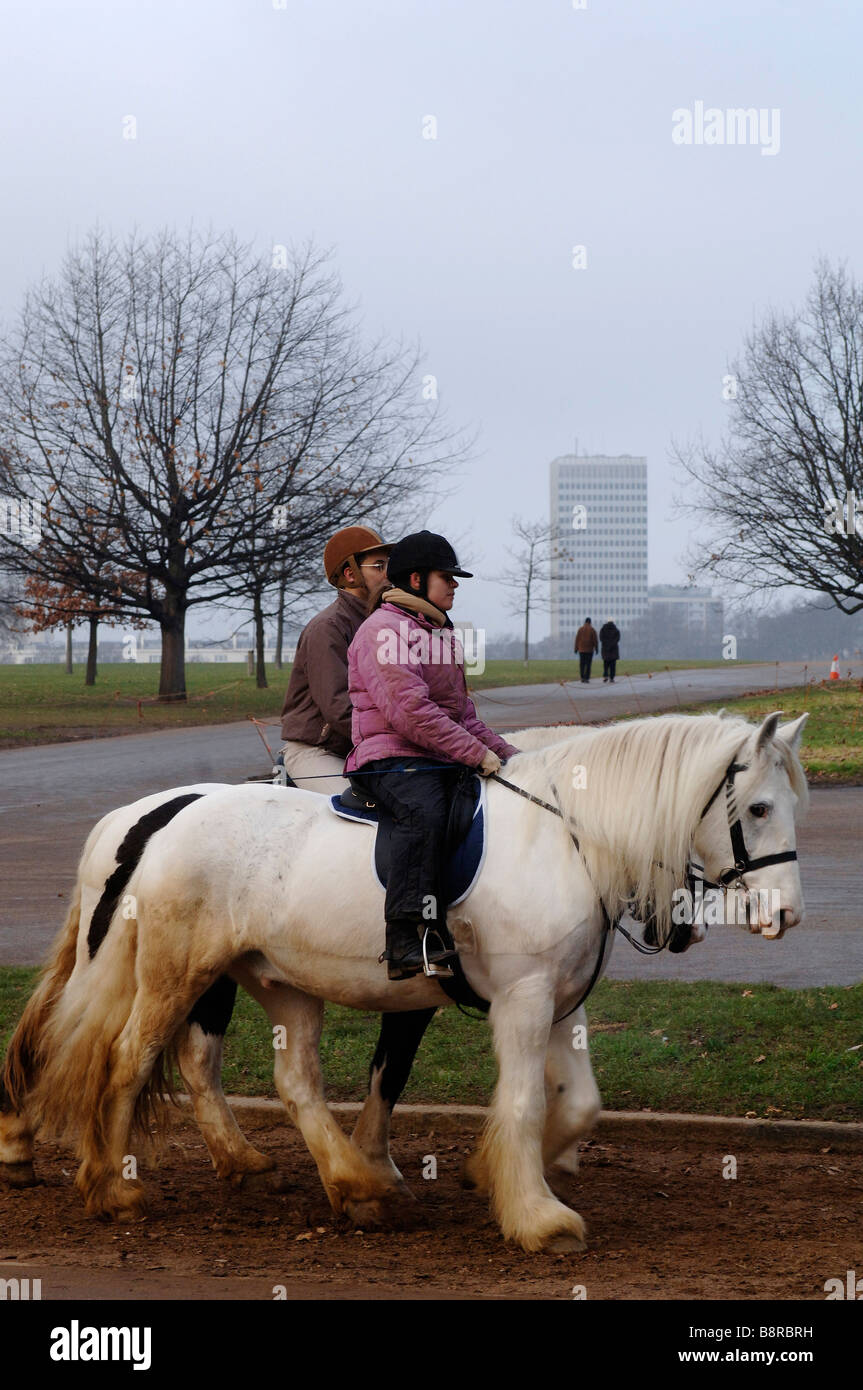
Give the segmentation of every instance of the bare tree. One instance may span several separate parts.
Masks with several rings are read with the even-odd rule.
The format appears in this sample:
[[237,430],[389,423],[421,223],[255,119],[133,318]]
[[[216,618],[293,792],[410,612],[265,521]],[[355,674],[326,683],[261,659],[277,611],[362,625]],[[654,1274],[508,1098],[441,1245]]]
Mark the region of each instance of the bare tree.
[[698,488],[682,505],[705,516],[709,527],[707,545],[689,554],[693,570],[710,572],[747,592],[767,592],[791,585],[828,596],[845,614],[863,609],[863,289],[845,271],[821,260],[803,309],[789,316],[772,313],[746,338],[744,350],[728,377],[732,419],[720,448],[673,446],[674,457]]
[[516,548],[506,547],[513,563],[505,573],[497,576],[497,581],[510,592],[506,604],[508,611],[523,617],[523,661],[526,666],[529,662],[529,633],[531,612],[535,609],[548,607],[548,598],[540,596],[540,587],[551,579],[551,560],[557,556],[557,540],[555,530],[543,521],[529,522],[514,516],[511,523],[514,534],[520,543]]
[[[184,640],[186,614],[193,605],[235,597],[247,583],[262,643],[262,594],[297,571],[298,557],[323,544],[328,531],[431,483],[460,453],[412,381],[416,359],[400,351],[361,345],[336,278],[310,247],[270,265],[228,235],[217,239],[163,234],[150,242],[131,238],[123,247],[94,233],[80,251],[69,255],[58,278],[30,293],[0,361],[0,418],[6,461],[0,488],[42,504],[42,534],[37,547],[3,538],[19,572],[96,598],[106,616],[140,615],[159,622],[162,634],[161,699],[185,699]],[[290,547],[271,519],[284,514]],[[100,576],[111,574],[110,595]]]

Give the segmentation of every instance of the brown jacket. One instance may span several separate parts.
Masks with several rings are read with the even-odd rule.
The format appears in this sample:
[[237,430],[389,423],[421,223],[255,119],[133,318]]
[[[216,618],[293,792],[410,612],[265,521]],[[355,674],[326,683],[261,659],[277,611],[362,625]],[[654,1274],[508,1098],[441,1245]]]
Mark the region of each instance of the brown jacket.
[[366,616],[366,601],[345,590],[340,590],[334,602],[311,620],[301,634],[282,711],[282,739],[321,747],[337,756],[346,756],[351,748],[351,704],[348,693],[347,648]]
[[575,653],[593,653],[597,651],[599,646],[597,633],[592,624],[585,623],[578,630],[575,638],[574,649]]

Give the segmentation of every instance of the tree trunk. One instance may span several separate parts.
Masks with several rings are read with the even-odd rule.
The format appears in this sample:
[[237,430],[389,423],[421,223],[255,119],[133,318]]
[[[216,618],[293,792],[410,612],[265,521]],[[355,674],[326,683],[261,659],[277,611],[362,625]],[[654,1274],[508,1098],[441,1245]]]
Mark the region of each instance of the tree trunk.
[[257,688],[262,689],[268,688],[265,665],[265,644],[264,621],[261,597],[260,593],[255,593],[253,601],[256,648],[256,682]]
[[158,697],[159,701],[175,703],[186,700],[184,629],[186,612],[182,610],[160,621],[162,645],[161,656],[160,683]]
[[69,675],[73,674],[72,639],[73,624],[69,621],[66,625],[65,665],[65,674]]
[[97,674],[97,643],[98,617],[91,615],[89,619],[89,638],[85,682],[85,686],[94,686]]
[[282,654],[283,644],[284,620],[284,609],[286,584],[283,579],[279,587],[275,656],[275,668],[281,671],[283,664]]

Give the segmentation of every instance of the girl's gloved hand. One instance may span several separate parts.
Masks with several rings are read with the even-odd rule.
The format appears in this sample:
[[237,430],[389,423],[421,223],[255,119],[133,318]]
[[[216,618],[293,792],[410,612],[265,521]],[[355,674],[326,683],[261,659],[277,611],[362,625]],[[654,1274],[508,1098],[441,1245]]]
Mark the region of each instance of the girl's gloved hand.
[[495,752],[490,749],[486,751],[482,761],[477,770],[482,776],[489,776],[499,771],[502,765],[501,760]]

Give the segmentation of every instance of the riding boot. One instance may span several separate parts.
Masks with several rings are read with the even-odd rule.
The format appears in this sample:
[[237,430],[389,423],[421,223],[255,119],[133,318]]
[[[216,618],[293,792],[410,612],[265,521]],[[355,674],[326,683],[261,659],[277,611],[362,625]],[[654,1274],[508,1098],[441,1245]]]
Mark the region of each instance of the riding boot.
[[[388,980],[400,980],[424,973],[424,961],[421,936],[422,924],[410,919],[399,919],[386,923],[386,950],[380,959],[388,962]],[[437,965],[451,959],[455,953],[445,950],[441,945],[433,946],[427,946],[429,965]]]

